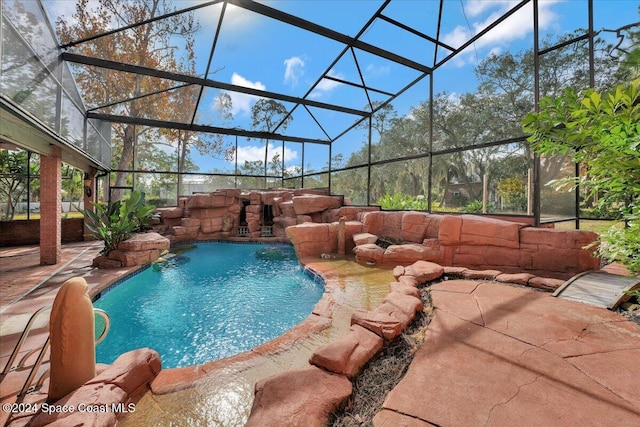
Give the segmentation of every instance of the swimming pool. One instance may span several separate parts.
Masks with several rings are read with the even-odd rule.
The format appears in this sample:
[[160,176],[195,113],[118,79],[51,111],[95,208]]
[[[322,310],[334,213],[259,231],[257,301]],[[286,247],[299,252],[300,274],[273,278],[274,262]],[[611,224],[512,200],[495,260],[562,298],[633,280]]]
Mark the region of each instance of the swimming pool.
[[121,354],[136,348],[149,347],[159,352],[164,369],[199,364],[233,355],[251,349],[280,335],[307,317],[323,293],[323,285],[303,272],[291,246],[210,242],[197,244],[194,248],[178,253],[166,262],[157,264],[126,280],[96,300],[93,306],[105,310],[111,318],[111,328],[105,340],[96,346],[97,362],[110,364]]

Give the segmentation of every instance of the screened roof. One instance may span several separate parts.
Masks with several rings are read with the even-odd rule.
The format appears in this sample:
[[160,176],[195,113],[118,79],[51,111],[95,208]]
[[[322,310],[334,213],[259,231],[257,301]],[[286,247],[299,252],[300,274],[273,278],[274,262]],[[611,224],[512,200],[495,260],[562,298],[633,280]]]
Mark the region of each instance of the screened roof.
[[[261,137],[260,131],[273,132],[272,137],[286,141],[330,143],[359,122],[373,109],[394,98],[452,58],[458,50],[476,48],[473,42],[513,15],[509,27],[526,20],[531,28],[532,3],[527,1],[509,3],[442,1],[272,1],[230,0],[201,2],[174,1],[174,9],[163,10],[161,2],[156,10],[125,10],[105,27],[88,25],[82,37],[63,40],[63,59],[77,65],[76,71],[104,75],[136,86],[136,93],[123,91],[115,100],[96,93],[84,94],[90,117],[117,122],[134,122],[145,125]],[[156,58],[138,57],[124,49],[146,31],[165,31],[157,28],[166,25],[166,40],[171,47]],[[291,119],[265,126],[252,125],[249,108],[259,99],[273,100],[285,106]],[[160,102],[168,97],[174,109],[146,109],[138,118],[126,113],[138,104]],[[46,2],[54,19],[67,19],[72,10],[60,9],[59,4]],[[231,101],[230,113],[223,117],[217,105],[225,98]],[[468,14],[487,14],[483,22],[470,24]]]
[[[5,0],[2,5],[4,31],[0,88],[5,99],[26,109],[72,144],[101,159],[104,169],[238,174],[238,166],[261,162],[264,176],[270,167],[276,175],[305,175],[448,152],[524,141],[520,119],[534,108],[537,96],[555,95],[565,87],[597,87],[615,74],[613,68],[629,51],[638,24],[638,2],[622,0],[542,1],[442,0],[325,0],[211,1],[181,0]],[[146,149],[162,147],[153,165],[125,151]],[[280,153],[281,168],[266,165]],[[113,140],[113,161],[109,161],[109,140]],[[163,164],[163,154],[174,156],[171,163]],[[598,38],[595,49],[588,48],[590,38]],[[245,168],[244,174],[256,174],[255,168]],[[106,129],[109,122],[124,124]]]

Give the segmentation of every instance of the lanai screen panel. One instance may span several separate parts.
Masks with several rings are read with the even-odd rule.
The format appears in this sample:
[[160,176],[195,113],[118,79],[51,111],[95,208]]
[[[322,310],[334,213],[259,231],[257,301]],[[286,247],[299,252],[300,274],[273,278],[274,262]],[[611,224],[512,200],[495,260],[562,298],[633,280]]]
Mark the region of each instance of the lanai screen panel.
[[[127,129],[137,135],[137,165],[145,163],[149,142],[171,147],[159,156],[177,165],[187,146],[189,158],[184,158],[178,169],[194,173],[235,173],[235,159],[250,148],[255,154],[248,166],[257,175],[242,171],[244,186],[273,186],[301,170],[300,186],[330,185],[333,192],[352,191],[356,200],[375,199],[382,192],[369,186],[383,176],[404,176],[384,184],[384,188],[409,193],[428,192],[428,176],[436,176],[436,163],[448,164],[444,188],[431,181],[432,197],[440,197],[454,186],[477,181],[488,175],[492,194],[498,194],[497,183],[506,179],[524,179],[523,171],[502,174],[493,166],[507,161],[511,150],[528,167],[530,156],[519,121],[534,108],[536,81],[534,35],[537,30],[540,41],[539,95],[557,96],[563,86],[607,88],[622,76],[614,45],[620,40],[612,30],[637,21],[637,8],[618,1],[611,8],[594,1],[594,29],[603,41],[595,42],[594,63],[589,62],[589,2],[539,2],[537,29],[534,19],[533,2],[379,1],[362,2],[280,1],[258,2],[235,0],[184,5],[180,1],[155,15],[176,11],[159,19],[142,15],[143,23],[127,18],[127,9],[101,27],[84,29],[87,37],[107,30],[113,33],[66,47],[81,85],[81,73],[94,75],[85,88],[100,88],[96,82],[120,82],[120,93],[114,89],[82,94],[90,106],[89,118],[115,118],[114,137],[124,138]],[[132,55],[130,50],[105,49],[116,46],[136,47],[132,40],[153,30],[181,28],[168,38],[175,50],[153,45],[167,56]],[[397,112],[392,122],[369,133],[369,114],[386,102]],[[260,101],[273,101],[283,109],[255,124],[253,107]],[[349,190],[343,181],[357,172],[367,189]],[[68,89],[63,102],[73,118],[78,101]],[[421,170],[420,184],[413,184],[401,173],[410,170]],[[77,140],[77,127],[64,128],[71,140]],[[205,147],[217,137],[221,141],[213,150]],[[12,73],[3,66],[3,84]],[[127,167],[139,167],[130,159]],[[429,162],[430,146],[435,157]],[[8,0],[3,5],[20,4]]]

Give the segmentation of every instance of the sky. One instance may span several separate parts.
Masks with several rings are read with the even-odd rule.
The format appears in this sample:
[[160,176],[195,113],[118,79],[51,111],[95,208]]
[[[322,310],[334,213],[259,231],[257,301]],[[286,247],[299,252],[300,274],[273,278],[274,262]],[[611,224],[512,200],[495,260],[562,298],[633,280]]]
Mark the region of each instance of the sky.
[[[368,102],[365,92],[360,89],[321,77],[327,69],[329,76],[359,84],[361,72],[366,84],[385,93],[393,93],[420,76],[420,72],[356,49],[357,63],[349,51],[330,68],[332,63],[344,49],[344,45],[230,5],[226,11],[208,78],[225,83],[309,99],[320,102],[362,110]],[[458,94],[474,91],[477,84],[473,71],[475,64],[492,53],[513,52],[532,47],[532,5],[528,4],[506,21],[437,70],[434,76],[434,91]],[[299,17],[351,37],[357,36],[362,27],[382,4],[382,0],[266,0],[260,3]],[[454,48],[459,47],[496,20],[501,14],[517,5],[518,1],[466,0],[446,0],[439,40]],[[433,44],[379,19],[359,39],[428,66],[444,60],[450,52],[441,47],[436,54]],[[314,139],[334,138],[356,121],[357,116],[310,107],[314,117],[301,108],[294,110],[292,123],[283,133]],[[584,0],[540,0],[540,26],[542,34],[561,35],[588,26]],[[383,14],[425,34],[436,37],[438,0],[393,0]],[[219,91],[209,88],[203,94],[197,119],[201,124],[251,129],[251,108],[259,97],[231,92],[233,120],[221,124],[214,108]],[[595,0],[595,31],[603,28],[614,29],[640,20],[637,0]],[[197,74],[204,76],[215,32],[222,9],[221,4],[199,9],[196,15],[201,26],[195,45]],[[424,79],[392,103],[399,117],[410,116],[412,109],[428,98],[428,79]],[[341,154],[346,158],[366,141],[364,129],[354,129],[334,143],[332,155]],[[264,160],[265,141],[238,138],[238,164],[248,160]],[[328,147],[306,144],[304,166],[319,170],[327,166]],[[222,170],[233,171],[235,160],[214,159],[192,152],[192,158],[202,171]],[[43,3],[53,22],[59,15],[71,17],[75,2],[71,0],[47,0]],[[286,166],[302,165],[302,143],[285,143],[284,157]],[[202,1],[173,0],[173,4],[180,8],[196,5]],[[282,153],[282,142],[269,143],[269,159],[275,152]],[[370,91],[371,100],[386,100],[388,95]],[[291,104],[283,102],[290,109]]]

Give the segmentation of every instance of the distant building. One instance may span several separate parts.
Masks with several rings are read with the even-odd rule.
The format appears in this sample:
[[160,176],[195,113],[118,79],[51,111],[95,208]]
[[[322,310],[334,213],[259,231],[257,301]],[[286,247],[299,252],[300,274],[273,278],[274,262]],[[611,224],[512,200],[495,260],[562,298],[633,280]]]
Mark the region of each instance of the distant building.
[[[469,184],[463,183],[450,183],[447,187],[444,199],[444,206],[449,207],[462,207],[466,205],[477,198],[481,199],[483,184],[480,180]],[[470,186],[473,193],[474,194],[470,194]]]

